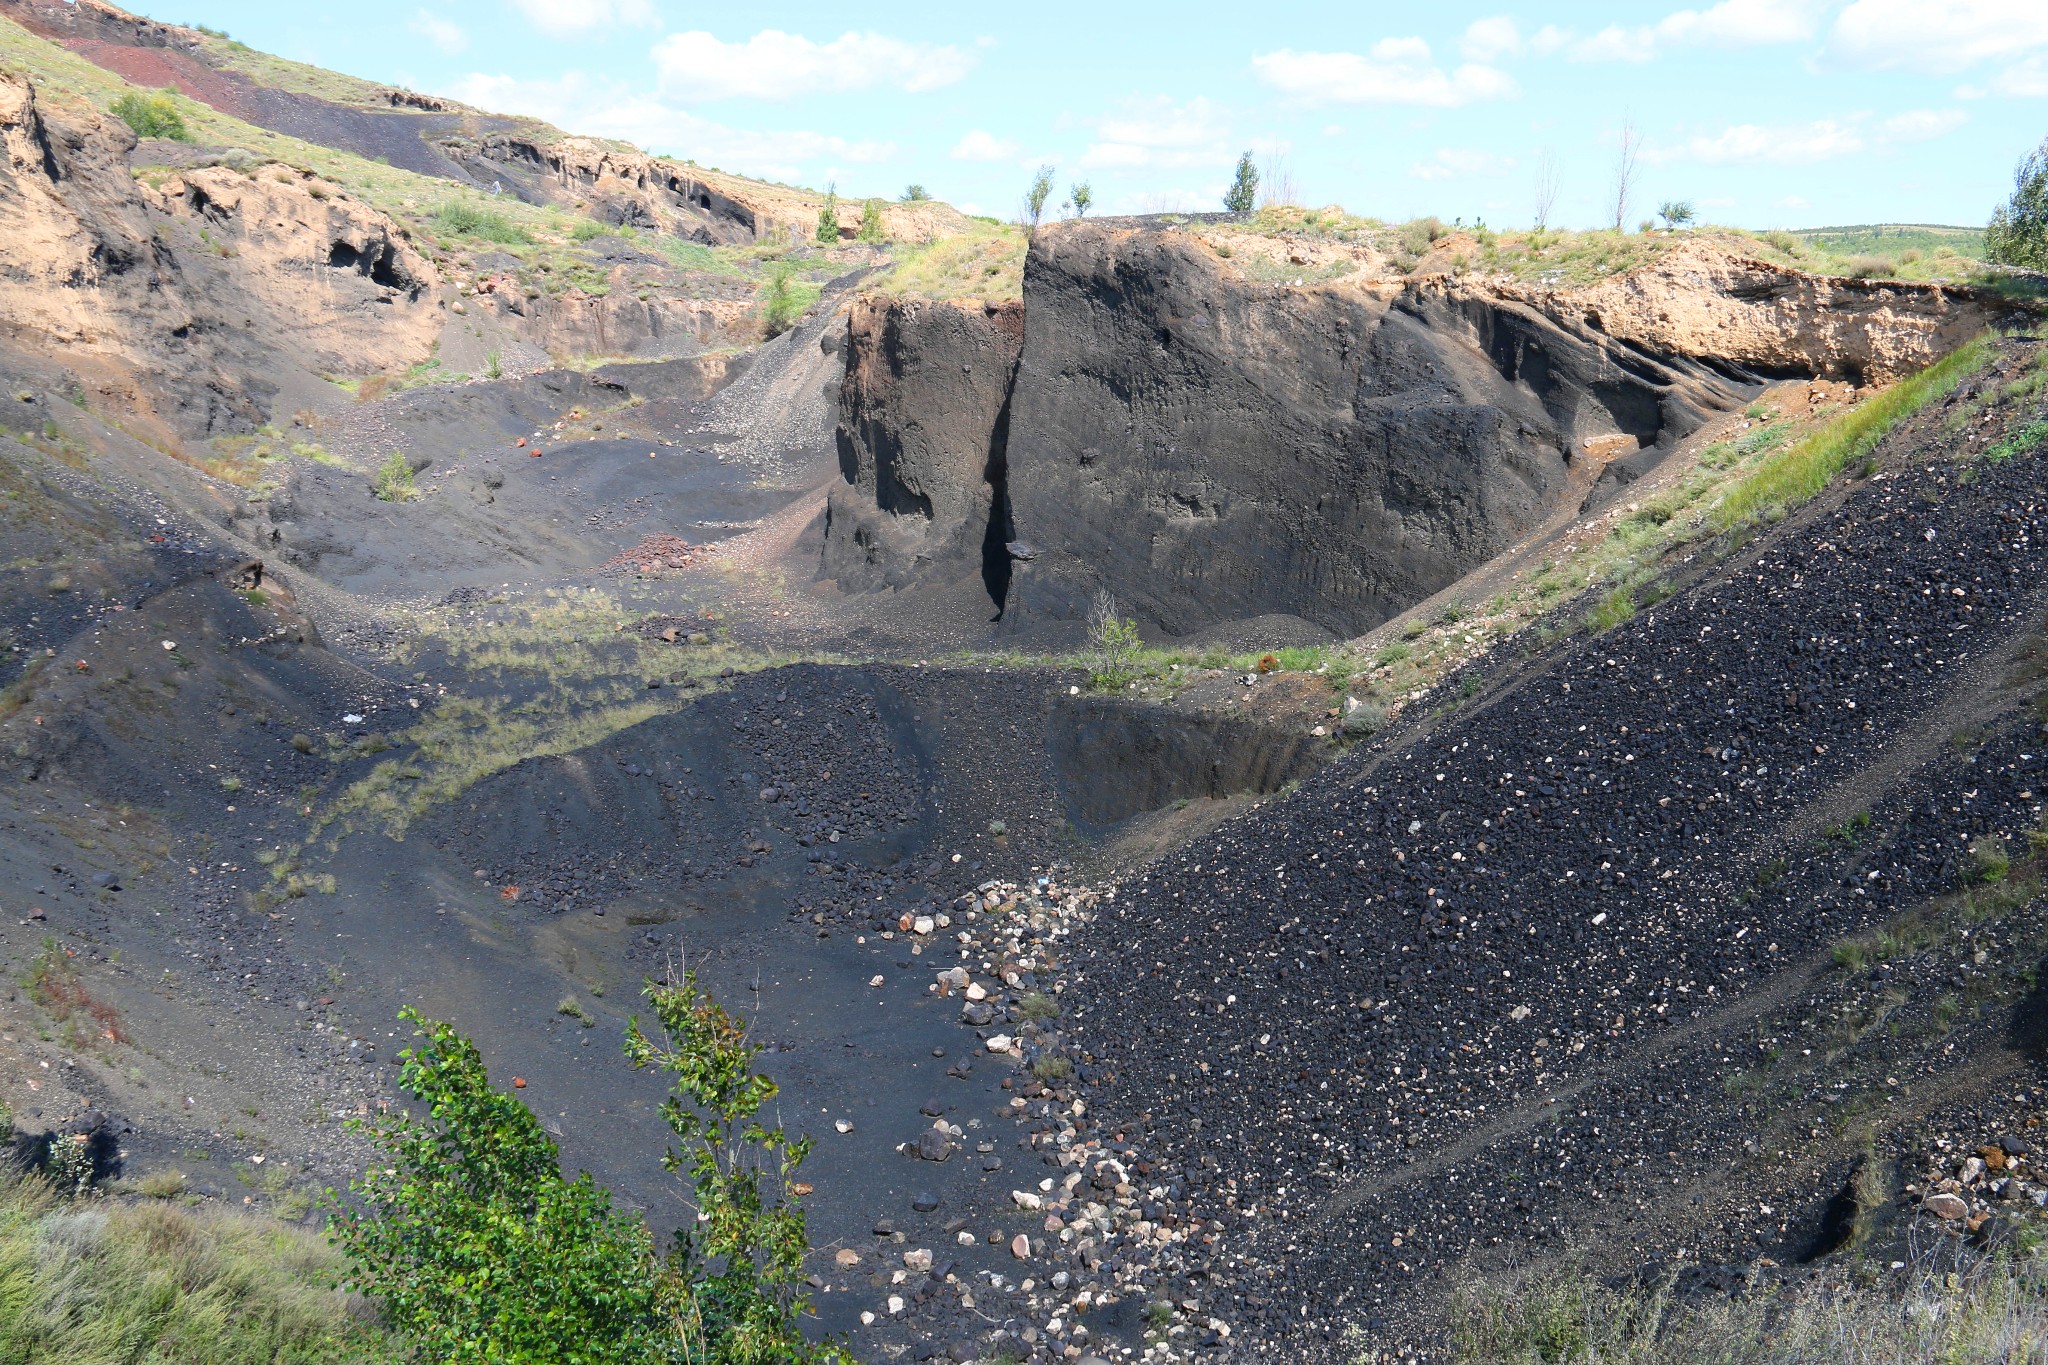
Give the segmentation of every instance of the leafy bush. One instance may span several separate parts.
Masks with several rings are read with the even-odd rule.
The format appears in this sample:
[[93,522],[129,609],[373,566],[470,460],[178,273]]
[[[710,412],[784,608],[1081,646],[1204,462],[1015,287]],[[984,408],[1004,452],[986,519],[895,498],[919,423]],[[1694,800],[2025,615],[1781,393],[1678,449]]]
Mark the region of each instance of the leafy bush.
[[138,138],[154,138],[191,142],[195,140],[175,102],[174,91],[167,89],[162,92],[148,95],[132,92],[122,95],[111,107],[111,112],[128,125]]
[[408,502],[417,495],[414,473],[403,452],[394,451],[379,469],[373,484],[374,497],[386,502]]
[[378,1163],[350,1187],[361,1207],[335,1207],[331,1236],[349,1259],[354,1286],[380,1304],[387,1323],[410,1338],[419,1361],[434,1365],[481,1360],[607,1365],[663,1359],[671,1327],[664,1309],[665,1287],[648,1231],[638,1218],[613,1210],[610,1196],[585,1173],[567,1181],[559,1169],[556,1146],[524,1103],[491,1088],[481,1056],[455,1029],[407,1007],[400,1015],[419,1029],[422,1041],[402,1054],[401,1084],[426,1105],[426,1118],[403,1113],[350,1123],[382,1150]]
[[612,232],[611,228],[590,218],[582,218],[577,221],[570,230],[570,236],[573,241],[580,243],[588,242]]
[[533,244],[532,236],[501,213],[462,200],[453,200],[440,205],[431,220],[434,231],[444,236],[466,237],[498,244]]
[[1986,254],[1994,263],[2034,270],[2048,270],[2048,140],[2044,140],[2015,170],[2013,194],[1994,212],[1985,232]]
[[859,241],[870,244],[878,244],[885,239],[885,230],[882,217],[882,201],[878,198],[869,198],[863,201],[861,223],[857,235]]
[[791,1138],[780,1124],[768,1128],[757,1114],[779,1091],[773,1080],[752,1071],[759,1047],[748,1040],[745,1028],[699,989],[693,972],[674,985],[649,985],[647,992],[667,1046],[658,1046],[643,1033],[637,1017],[628,1023],[626,1052],[636,1066],[667,1072],[674,1080],[660,1113],[684,1146],[663,1157],[666,1169],[688,1171],[698,1212],[698,1221],[682,1230],[665,1268],[682,1293],[675,1309],[693,1360],[718,1365],[849,1365],[852,1358],[835,1343],[806,1341],[799,1322],[811,1311],[804,1285],[805,1218],[797,1199],[794,1175],[811,1151],[810,1138]]
[[909,203],[928,202],[932,197],[922,184],[913,183],[907,186],[900,198],[901,202]]

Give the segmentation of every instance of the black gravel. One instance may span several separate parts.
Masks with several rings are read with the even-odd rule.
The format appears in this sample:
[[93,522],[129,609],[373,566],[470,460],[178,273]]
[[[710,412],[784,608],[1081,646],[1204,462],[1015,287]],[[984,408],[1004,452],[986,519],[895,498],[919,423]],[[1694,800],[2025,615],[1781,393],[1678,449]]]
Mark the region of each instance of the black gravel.
[[[2002,768],[2003,804],[1949,743],[1955,700],[1997,681],[2000,652],[2039,620],[2048,501],[2035,460],[1966,466],[1926,456],[1947,447],[1935,412],[1887,443],[1888,472],[1778,529],[1703,582],[1627,624],[1516,671],[1401,752],[1364,752],[1157,865],[1081,936],[1088,1008],[1079,1045],[1117,1074],[1106,1103],[1175,1161],[1216,1160],[1223,1178],[1197,1200],[1231,1223],[1246,1264],[1225,1276],[1246,1332],[1280,1358],[1345,1357],[1344,1326],[1385,1329],[1420,1283],[1452,1261],[1505,1242],[1538,1245],[1588,1201],[1585,1160],[1652,1151],[1642,1115],[1661,1114],[1657,1141],[1682,1142],[1689,1117],[1723,1100],[1722,1077],[1672,1064],[1652,1084],[1578,1120],[1557,1106],[1518,1164],[1551,1177],[1512,1189],[1485,1185],[1486,1134],[1774,982],[1810,970],[1814,954],[1956,882],[1976,833],[2031,815],[2025,799],[2048,759],[2021,745]],[[1825,827],[1892,796],[1883,861],[1825,873],[1813,848]],[[1413,1161],[1456,1152],[1423,1180],[1389,1180]]]

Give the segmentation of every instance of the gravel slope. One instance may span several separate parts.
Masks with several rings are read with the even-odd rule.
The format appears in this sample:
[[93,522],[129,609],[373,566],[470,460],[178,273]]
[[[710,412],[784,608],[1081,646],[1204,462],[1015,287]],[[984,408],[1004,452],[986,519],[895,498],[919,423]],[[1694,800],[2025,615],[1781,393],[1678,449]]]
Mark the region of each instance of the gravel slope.
[[[2037,460],[1957,464],[1937,411],[1891,438],[1882,474],[1824,498],[1696,585],[1604,636],[1578,639],[1534,660],[1484,659],[1491,686],[1406,747],[1357,754],[1252,815],[1162,861],[1083,933],[1086,1048],[1117,1072],[1108,1105],[1193,1172],[1192,1202],[1231,1224],[1238,1265],[1220,1261],[1195,1283],[1227,1288],[1235,1315],[1281,1359],[1348,1358],[1364,1345],[1438,1343],[1446,1285],[1482,1263],[1562,1237],[1623,1239],[1622,1269],[1659,1249],[1756,1247],[1749,1229],[1714,1226],[1708,1199],[1730,1193],[1725,1159],[1742,1141],[1739,1103],[1724,1086],[1726,1027],[1823,989],[1829,946],[1958,885],[1974,838],[1993,830],[2024,849],[2043,757],[2019,741],[1964,757],[1950,733],[1967,719],[1995,725],[2025,699],[1998,686],[2040,616],[2047,503]],[[1781,1260],[1817,1233],[1794,1216],[1765,1238]],[[1863,810],[1874,817],[1853,842],[1822,831]],[[1636,1222],[1617,1233],[1616,1183],[1634,1193]],[[1656,1213],[1671,1181],[1697,1205]]]

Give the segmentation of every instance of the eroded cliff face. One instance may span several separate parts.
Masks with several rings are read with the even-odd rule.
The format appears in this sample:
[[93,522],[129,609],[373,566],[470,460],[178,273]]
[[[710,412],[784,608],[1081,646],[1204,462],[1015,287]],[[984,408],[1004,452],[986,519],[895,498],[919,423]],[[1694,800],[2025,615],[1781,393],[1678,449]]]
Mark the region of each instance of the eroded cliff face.
[[1576,316],[1613,339],[1659,353],[1697,357],[1763,376],[1843,378],[1854,383],[1888,384],[1948,354],[1988,325],[1993,308],[1967,291],[1926,284],[1816,276],[1736,255],[1711,242],[1690,242],[1660,256],[1649,265],[1585,288],[1565,291],[1491,285],[1492,291],[1564,320]]
[[1539,311],[1433,280],[1302,289],[1243,281],[1189,234],[1167,228],[1102,224],[1065,227],[1036,237],[1026,270],[1027,335],[1012,402],[1009,491],[1017,536],[1039,552],[1017,570],[1011,618],[1075,617],[1099,587],[1152,627],[1174,636],[1249,617],[1293,617],[1327,634],[1353,635],[1462,576],[1546,518],[1571,487],[1572,462],[1588,449],[1634,451],[1679,437],[1742,391],[1701,366],[1646,357],[1561,326]]
[[1001,494],[1005,484],[1005,408],[1023,339],[1023,306],[865,298],[855,301],[842,341],[846,357],[836,438],[843,480],[828,500],[821,576],[856,591],[904,587],[924,575],[958,578],[987,569],[991,594],[999,604],[1007,590],[1008,557],[1001,546],[1010,538]]
[[156,189],[131,177],[126,155],[135,142],[127,127],[83,107],[48,108],[26,80],[0,74],[0,240],[0,342],[17,352],[27,372],[52,373],[70,387],[123,408],[128,418],[170,440],[246,430],[271,419],[279,396],[324,374],[361,374],[425,360],[440,328],[434,269],[390,220],[329,184],[283,166],[264,165],[247,174],[221,166],[189,171]]
[[[1680,246],[1633,273],[1576,291],[1444,273],[1405,277],[1373,273],[1306,287],[1256,282],[1194,234],[1157,222],[1064,223],[1036,233],[1026,265],[1021,347],[1005,394],[1012,353],[970,328],[959,306],[865,301],[854,322],[840,428],[846,484],[833,492],[822,575],[851,587],[902,586],[957,570],[967,540],[1014,548],[1004,619],[1008,628],[1061,630],[1103,589],[1152,631],[1178,636],[1257,619],[1266,635],[1353,636],[1452,583],[1559,513],[1612,494],[1716,413],[1742,404],[1765,380],[1804,374],[1884,383],[1937,358],[1989,323],[1992,306],[1940,287],[1819,279],[1740,258],[1708,244]],[[999,447],[985,490],[969,465],[931,453]],[[1004,524],[991,536],[982,506],[1002,507]]]

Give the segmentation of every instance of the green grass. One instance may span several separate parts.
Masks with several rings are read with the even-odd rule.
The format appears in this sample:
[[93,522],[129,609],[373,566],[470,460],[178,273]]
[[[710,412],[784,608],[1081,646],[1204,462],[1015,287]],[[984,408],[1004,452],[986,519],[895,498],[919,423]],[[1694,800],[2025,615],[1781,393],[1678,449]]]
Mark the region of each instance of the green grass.
[[1001,301],[1022,298],[1022,269],[1028,238],[1021,228],[1003,224],[983,224],[977,221],[969,231],[922,246],[911,246],[899,250],[896,264],[885,274],[869,282],[866,287],[874,291],[908,297]]
[[[1473,1365],[1719,1365],[1917,1365],[1934,1360],[1959,1365],[2037,1359],[2048,1334],[2048,1264],[2035,1254],[2023,1252],[1978,1260],[1957,1271],[1910,1270],[1891,1285],[1857,1286],[1840,1270],[1823,1271],[1824,1285],[1765,1283],[1738,1298],[1711,1294],[1681,1299],[1666,1280],[1655,1284],[1611,1286],[1575,1262],[1464,1287],[1452,1299],[1451,1343],[1455,1360]],[[1371,1344],[1361,1338],[1352,1343],[1362,1351]]]
[[314,1234],[257,1216],[190,1210],[158,1198],[143,1203],[65,1200],[38,1179],[13,1179],[0,1188],[0,1360],[64,1362],[71,1365],[314,1365],[390,1358],[394,1344],[347,1295],[331,1287],[342,1271],[341,1259]]
[[441,204],[430,221],[434,231],[445,237],[463,237],[504,245],[531,245],[535,240],[530,232],[514,223],[501,212],[461,200],[452,200]]
[[2048,420],[2037,420],[2025,424],[2011,436],[1986,451],[1985,458],[1992,463],[1999,463],[2011,458],[2030,453],[2048,440]]
[[1949,393],[1989,362],[1993,351],[1988,339],[1978,338],[1933,365],[1871,397],[1781,453],[1769,457],[1734,486],[1711,513],[1715,526],[1721,530],[1777,519],[1825,489],[1849,465],[1865,457],[1901,423]]
[[1634,618],[1637,608],[1633,589],[1625,584],[1614,588],[1601,598],[1586,614],[1585,621],[1587,627],[1596,633],[1603,633]]

